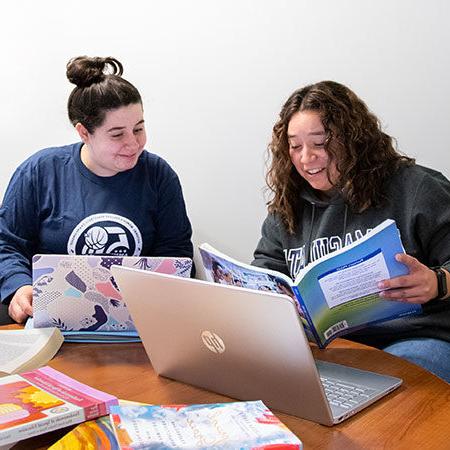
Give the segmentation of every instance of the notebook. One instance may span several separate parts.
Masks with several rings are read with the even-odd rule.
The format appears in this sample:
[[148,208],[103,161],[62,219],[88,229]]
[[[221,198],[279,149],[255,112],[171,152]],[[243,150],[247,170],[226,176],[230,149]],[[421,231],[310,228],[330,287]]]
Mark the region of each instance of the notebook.
[[130,332],[137,336],[136,330],[125,303],[110,270],[113,265],[132,267],[184,277],[190,277],[192,260],[187,258],[160,257],[80,255],[35,255],[32,260],[33,288],[33,326],[37,328],[55,326],[65,333],[76,332],[90,334],[94,331],[100,340],[104,332],[109,339],[111,332],[117,332],[117,337],[130,336]]
[[314,359],[300,320],[295,302],[285,295],[230,286],[115,266],[111,270],[122,292],[155,372],[161,375],[242,400],[261,400],[271,408],[326,425],[339,423],[398,387],[402,383],[401,379]]

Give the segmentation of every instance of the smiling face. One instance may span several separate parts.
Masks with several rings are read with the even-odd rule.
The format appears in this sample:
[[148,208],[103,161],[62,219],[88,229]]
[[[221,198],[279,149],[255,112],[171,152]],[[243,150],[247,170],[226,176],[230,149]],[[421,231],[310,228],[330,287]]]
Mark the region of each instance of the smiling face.
[[142,104],[137,103],[121,107],[107,112],[104,121],[101,126],[97,127],[91,135],[80,122],[75,127],[84,143],[81,152],[81,159],[85,166],[94,173],[99,176],[108,177],[133,168],[142,152],[146,141],[146,134],[144,124]]
[[312,188],[326,195],[331,193],[333,186],[328,177],[333,181],[337,180],[337,171],[335,163],[330,158],[325,148],[326,133],[319,113],[315,111],[307,111],[298,112],[294,114],[288,124],[288,132],[289,152],[290,158],[298,173],[310,184]]

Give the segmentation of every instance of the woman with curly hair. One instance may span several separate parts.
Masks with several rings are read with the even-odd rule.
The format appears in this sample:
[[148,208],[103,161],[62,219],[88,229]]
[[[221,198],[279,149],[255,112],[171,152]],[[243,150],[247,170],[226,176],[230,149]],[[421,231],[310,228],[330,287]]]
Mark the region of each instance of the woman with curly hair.
[[356,94],[344,85],[331,81],[323,81],[295,91],[286,102],[274,127],[272,141],[269,146],[270,163],[266,179],[268,187],[273,195],[268,203],[268,215],[262,227],[262,235],[254,254],[254,265],[284,272],[294,278],[302,267],[322,256],[351,243],[388,218],[396,220],[406,253],[397,255],[397,259],[409,267],[409,275],[394,278],[380,282],[381,296],[387,299],[422,304],[423,314],[389,321],[351,334],[346,337],[386,350],[423,366],[450,382],[450,303],[447,287],[450,283],[450,182],[439,172],[416,164],[414,160],[399,153],[395,148],[393,138],[382,131],[379,120]]

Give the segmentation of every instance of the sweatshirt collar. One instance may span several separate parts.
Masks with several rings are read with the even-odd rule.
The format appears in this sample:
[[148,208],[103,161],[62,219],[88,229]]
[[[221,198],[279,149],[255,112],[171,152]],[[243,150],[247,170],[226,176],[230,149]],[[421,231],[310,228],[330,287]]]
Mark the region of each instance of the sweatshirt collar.
[[300,197],[304,200],[311,204],[313,204],[319,207],[327,207],[330,205],[336,205],[345,203],[344,199],[340,192],[336,190],[336,192],[332,196],[328,198],[324,198],[323,196],[319,196],[318,191],[314,190],[307,182],[302,183],[302,188],[300,192]]

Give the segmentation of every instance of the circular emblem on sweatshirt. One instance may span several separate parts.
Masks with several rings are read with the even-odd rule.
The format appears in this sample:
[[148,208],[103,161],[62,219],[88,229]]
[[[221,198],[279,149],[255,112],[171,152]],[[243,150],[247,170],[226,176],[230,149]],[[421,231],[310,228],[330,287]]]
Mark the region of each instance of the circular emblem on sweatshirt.
[[106,213],[102,213],[89,216],[84,219],[75,227],[70,236],[67,246],[68,254],[91,255],[89,254],[103,255],[137,256],[141,254],[142,248],[142,236],[137,226],[129,219],[118,215]]

